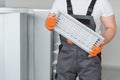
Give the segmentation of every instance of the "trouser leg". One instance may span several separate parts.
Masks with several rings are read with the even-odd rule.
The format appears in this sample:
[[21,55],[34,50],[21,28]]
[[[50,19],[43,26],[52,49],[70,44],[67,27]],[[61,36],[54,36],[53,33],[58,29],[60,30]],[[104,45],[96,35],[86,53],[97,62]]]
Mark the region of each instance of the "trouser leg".
[[75,64],[76,66],[75,56],[75,52],[76,50],[75,49],[73,50],[66,45],[64,46],[63,44],[63,47],[62,47],[59,55],[58,56],[57,70],[57,79],[55,80],[75,80],[76,77],[75,66],[76,68]]
[[61,49],[60,54],[58,56],[57,71],[57,80],[75,80],[77,74],[79,76],[80,80],[101,80],[101,64],[99,59],[98,58],[100,57],[96,57],[88,58],[88,53],[85,52],[85,51],[78,47],[74,45],[70,45],[66,44],[68,45],[63,45]]
[[78,53],[78,58],[79,56],[78,61],[78,75],[80,80],[101,80],[101,64],[99,59],[97,58],[100,58],[96,56],[91,58],[88,58],[88,53],[85,52],[79,48]]

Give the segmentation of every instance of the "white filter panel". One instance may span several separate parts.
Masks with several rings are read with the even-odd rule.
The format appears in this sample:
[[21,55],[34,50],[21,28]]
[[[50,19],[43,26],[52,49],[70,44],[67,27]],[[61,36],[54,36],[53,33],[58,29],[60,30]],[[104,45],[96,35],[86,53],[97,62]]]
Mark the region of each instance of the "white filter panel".
[[89,53],[91,50],[91,49],[93,46],[94,45],[98,46],[103,42],[104,38],[89,28],[72,17],[67,14],[66,14],[62,12],[58,12],[57,15],[57,23],[55,28],[54,29],[55,31],[67,38],[71,40],[77,45],[87,52]]

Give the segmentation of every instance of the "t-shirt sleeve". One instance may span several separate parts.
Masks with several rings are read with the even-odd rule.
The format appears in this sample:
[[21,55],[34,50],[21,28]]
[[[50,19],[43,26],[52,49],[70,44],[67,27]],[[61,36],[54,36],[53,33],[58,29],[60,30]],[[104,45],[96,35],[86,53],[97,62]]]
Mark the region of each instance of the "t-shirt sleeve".
[[58,13],[56,12],[60,9],[61,1],[61,0],[54,0],[53,5],[50,12],[53,13]]
[[102,16],[110,16],[114,14],[111,4],[109,1],[110,0],[100,0],[101,2],[101,4]]

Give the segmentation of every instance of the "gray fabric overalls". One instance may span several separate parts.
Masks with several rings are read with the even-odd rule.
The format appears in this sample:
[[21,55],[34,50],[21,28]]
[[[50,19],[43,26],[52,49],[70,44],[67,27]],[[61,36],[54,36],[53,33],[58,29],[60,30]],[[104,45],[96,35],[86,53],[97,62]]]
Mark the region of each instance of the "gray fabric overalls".
[[[81,48],[74,44],[71,45],[66,42],[66,38],[64,38],[61,34],[60,36],[61,44],[59,48],[59,53],[58,57],[57,70],[56,80],[75,80],[77,75],[78,77],[79,75],[79,79],[82,80],[101,80],[101,70],[100,55],[98,58],[98,56],[90,58],[88,58],[88,53],[81,49]],[[94,21],[93,16],[91,16],[96,0],[92,0],[90,6],[88,8],[87,14],[85,15],[73,15],[73,12],[71,2],[70,0],[67,0],[67,8],[68,14],[72,16],[76,19],[84,24],[90,28],[95,31],[96,26]]]

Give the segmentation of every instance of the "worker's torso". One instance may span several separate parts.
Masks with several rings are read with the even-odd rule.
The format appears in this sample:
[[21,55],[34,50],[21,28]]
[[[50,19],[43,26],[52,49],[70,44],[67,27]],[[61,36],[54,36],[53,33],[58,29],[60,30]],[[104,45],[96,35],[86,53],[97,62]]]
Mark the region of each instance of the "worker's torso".
[[[76,15],[86,15],[87,13],[88,8],[92,0],[71,0],[71,2],[73,10],[73,14]],[[99,29],[101,25],[101,19],[100,21],[101,14],[100,5],[98,4],[99,2],[99,0],[97,0],[94,6],[94,9],[91,15],[92,16],[93,16],[96,26],[95,32],[96,31],[98,33],[100,33],[100,29]],[[67,4],[66,0],[62,0],[61,3],[63,6],[61,6],[60,10],[66,13],[68,13],[67,8]]]

